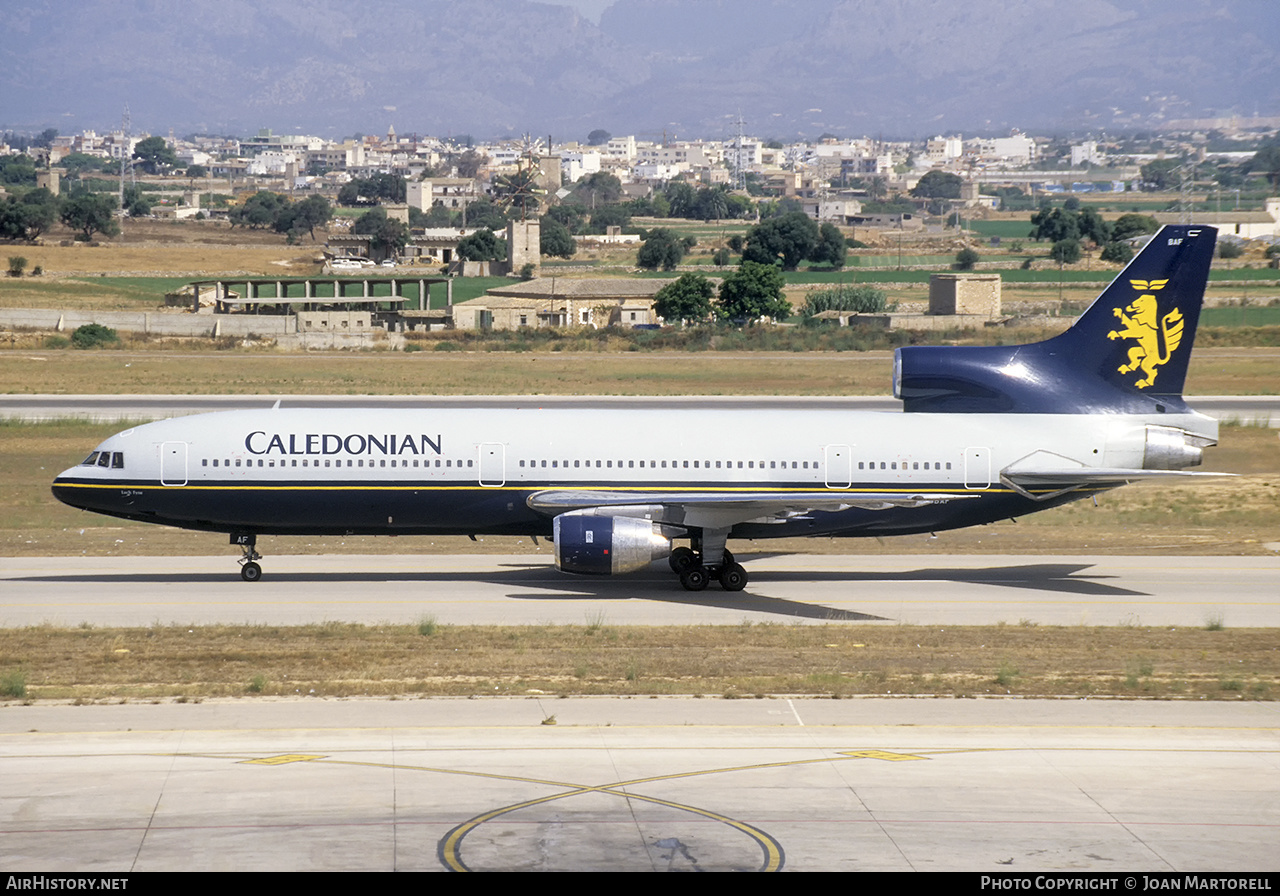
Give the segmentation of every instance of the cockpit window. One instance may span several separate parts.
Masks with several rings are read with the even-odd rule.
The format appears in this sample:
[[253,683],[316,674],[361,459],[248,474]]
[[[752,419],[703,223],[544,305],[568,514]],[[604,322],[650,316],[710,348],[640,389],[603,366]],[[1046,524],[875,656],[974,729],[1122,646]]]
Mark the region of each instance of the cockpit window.
[[80,465],[116,469],[125,469],[124,452],[93,451]]

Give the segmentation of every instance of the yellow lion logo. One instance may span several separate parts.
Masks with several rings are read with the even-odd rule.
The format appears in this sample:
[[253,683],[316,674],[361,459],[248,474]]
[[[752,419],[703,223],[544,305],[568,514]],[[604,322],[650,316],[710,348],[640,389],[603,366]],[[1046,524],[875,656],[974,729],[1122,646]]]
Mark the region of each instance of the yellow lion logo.
[[[1158,304],[1155,296],[1148,292],[1139,296],[1123,311],[1119,308],[1114,309],[1114,315],[1120,319],[1125,329],[1110,332],[1107,337],[1112,340],[1120,338],[1137,340],[1138,344],[1129,350],[1127,363],[1117,368],[1119,373],[1126,374],[1140,369],[1145,376],[1134,384],[1137,388],[1146,388],[1154,383],[1159,367],[1167,363],[1180,345],[1184,324],[1183,316],[1176,307],[1166,314],[1162,320],[1158,320]],[[1131,285],[1139,291],[1163,289],[1167,280],[1131,280]],[[1164,353],[1159,349],[1162,341],[1164,346]]]

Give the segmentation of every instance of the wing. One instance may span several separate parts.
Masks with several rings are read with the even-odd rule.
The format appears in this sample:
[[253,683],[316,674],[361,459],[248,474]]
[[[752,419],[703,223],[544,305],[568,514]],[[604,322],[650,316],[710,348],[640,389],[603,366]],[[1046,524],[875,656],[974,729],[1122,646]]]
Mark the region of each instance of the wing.
[[840,491],[670,491],[635,489],[550,489],[531,494],[526,502],[532,509],[552,515],[578,510],[596,510],[604,515],[645,517],[660,522],[686,527],[723,528],[746,522],[779,522],[816,511],[834,512],[853,508],[881,510],[897,507],[917,507],[979,497],[975,494],[960,493]]

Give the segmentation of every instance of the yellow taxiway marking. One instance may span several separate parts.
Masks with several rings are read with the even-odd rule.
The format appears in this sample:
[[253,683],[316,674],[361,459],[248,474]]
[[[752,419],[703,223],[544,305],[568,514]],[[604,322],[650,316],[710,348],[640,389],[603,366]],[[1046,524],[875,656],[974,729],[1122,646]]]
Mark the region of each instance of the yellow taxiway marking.
[[305,762],[321,760],[328,758],[322,755],[294,754],[283,754],[275,756],[259,758],[247,760],[242,760],[240,764],[254,764],[272,766],[300,762]]
[[279,765],[302,761],[310,761],[326,764],[371,767],[513,781],[535,785],[567,788],[562,792],[538,797],[490,810],[461,823],[448,832],[438,845],[438,855],[443,865],[454,871],[470,871],[461,854],[463,841],[467,835],[485,823],[523,809],[586,794],[600,794],[616,796],[626,800],[637,800],[697,815],[725,825],[747,836],[759,846],[764,857],[759,871],[770,872],[780,871],[785,861],[785,852],[777,840],[761,829],[723,814],[662,798],[647,796],[627,789],[641,784],[745,771],[801,766],[859,759],[886,761],[926,760],[927,756],[872,749],[839,752],[832,756],[678,772],[632,779],[599,785],[578,785],[566,782],[522,776],[475,771],[368,761],[348,760],[305,754],[285,754],[248,760],[240,760],[240,764]]

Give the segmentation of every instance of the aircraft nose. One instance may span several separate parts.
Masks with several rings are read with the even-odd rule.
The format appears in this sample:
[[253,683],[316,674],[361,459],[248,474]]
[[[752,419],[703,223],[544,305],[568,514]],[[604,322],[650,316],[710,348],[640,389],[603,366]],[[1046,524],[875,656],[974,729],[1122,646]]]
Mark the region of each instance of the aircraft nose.
[[78,499],[78,494],[81,490],[76,489],[72,484],[72,480],[76,472],[77,467],[71,467],[56,476],[51,486],[51,490],[54,497],[61,502],[70,506],[81,508],[85,507],[84,502]]

